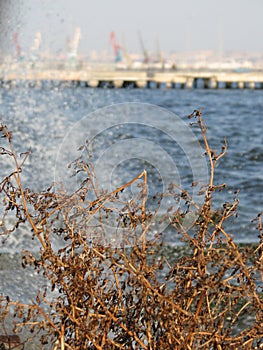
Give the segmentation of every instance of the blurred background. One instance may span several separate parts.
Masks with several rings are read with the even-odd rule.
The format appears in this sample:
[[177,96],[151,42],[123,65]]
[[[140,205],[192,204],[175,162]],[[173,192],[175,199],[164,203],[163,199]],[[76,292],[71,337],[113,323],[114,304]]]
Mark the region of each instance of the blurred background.
[[164,60],[168,65],[176,64],[178,67],[188,65],[196,67],[205,66],[226,68],[238,66],[249,68],[262,67],[263,57],[262,22],[263,4],[262,0],[223,0],[219,2],[207,0],[194,1],[166,0],[162,1],[138,0],[129,1],[117,0],[108,1],[102,0],[93,1],[77,0],[58,1],[24,0],[0,0],[0,55],[15,57],[21,59],[31,59],[37,56],[42,59],[64,59],[68,58],[94,62],[104,61],[109,62],[121,61],[125,64],[147,60],[153,62]]

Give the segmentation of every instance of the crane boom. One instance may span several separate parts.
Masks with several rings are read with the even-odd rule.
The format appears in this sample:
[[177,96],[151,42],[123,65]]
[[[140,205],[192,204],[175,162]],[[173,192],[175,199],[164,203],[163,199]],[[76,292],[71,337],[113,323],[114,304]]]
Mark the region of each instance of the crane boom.
[[79,43],[81,36],[81,31],[79,27],[78,26],[75,30],[74,36],[72,44],[72,53],[75,57],[77,54]]
[[119,62],[122,61],[122,57],[121,52],[122,49],[120,45],[118,44],[117,43],[116,36],[114,31],[113,30],[110,34],[110,44],[112,45],[114,52],[115,58],[115,62]]
[[31,45],[31,50],[34,51],[38,51],[41,43],[41,38],[42,40],[41,34],[40,32],[36,32],[35,37],[33,43],[32,47]]
[[145,46],[143,40],[142,36],[140,32],[138,32],[139,39],[143,53],[144,57],[144,63],[146,63],[146,64],[150,62],[150,59],[148,51]]
[[18,34],[16,31],[13,36],[14,44],[15,45],[16,57],[19,58],[21,57],[21,48],[18,41]]

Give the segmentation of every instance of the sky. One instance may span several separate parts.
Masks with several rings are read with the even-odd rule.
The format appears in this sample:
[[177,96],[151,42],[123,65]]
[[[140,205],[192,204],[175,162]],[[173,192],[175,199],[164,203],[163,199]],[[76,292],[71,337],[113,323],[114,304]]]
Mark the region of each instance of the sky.
[[151,51],[156,50],[158,40],[161,51],[168,52],[175,52],[200,50],[252,52],[263,52],[263,0],[138,0],[0,0],[0,46],[1,52],[14,52],[13,33],[18,31],[19,43],[23,51],[28,50],[33,43],[35,32],[40,31],[42,35],[41,50],[49,50],[55,54],[66,52],[66,41],[68,37],[73,38],[76,26],[81,28],[81,38],[79,48],[79,53],[88,54],[93,51],[110,50],[109,35],[114,30],[121,47],[125,41],[127,50],[131,53],[136,52],[140,53],[141,49],[138,32],[140,32],[146,48]]

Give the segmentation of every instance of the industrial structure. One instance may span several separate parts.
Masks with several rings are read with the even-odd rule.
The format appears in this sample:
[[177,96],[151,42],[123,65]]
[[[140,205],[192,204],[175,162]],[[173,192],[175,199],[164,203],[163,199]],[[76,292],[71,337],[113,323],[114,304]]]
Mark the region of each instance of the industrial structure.
[[81,28],[76,27],[73,38],[67,38],[67,53],[60,61],[54,57],[42,59],[40,52],[42,37],[40,32],[36,32],[33,42],[27,55],[21,48],[19,40],[19,32],[13,34],[14,56],[11,60],[0,63],[0,86],[9,87],[25,84],[29,86],[42,86],[48,83],[50,87],[55,86],[75,86],[120,88],[130,87],[141,88],[209,88],[213,89],[222,88],[236,88],[241,89],[248,88],[252,89],[263,88],[263,70],[255,70],[251,67],[245,69],[239,66],[234,66],[227,69],[219,69],[215,67],[203,67],[196,69],[192,67],[181,67],[173,62],[168,64],[165,60],[160,48],[158,38],[156,42],[156,53],[155,58],[151,56],[144,42],[141,32],[137,32],[143,57],[140,61],[132,60],[127,50],[124,35],[121,46],[114,31],[110,32],[109,42],[114,57],[113,61],[106,64],[92,63],[87,60],[79,60],[79,44],[82,37]]

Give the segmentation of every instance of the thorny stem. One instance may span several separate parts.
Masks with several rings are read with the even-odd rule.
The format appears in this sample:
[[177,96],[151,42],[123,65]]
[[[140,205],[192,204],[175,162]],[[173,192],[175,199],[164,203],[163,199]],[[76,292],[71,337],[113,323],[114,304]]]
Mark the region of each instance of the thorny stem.
[[[201,209],[194,236],[184,228],[180,221],[183,216],[176,217],[170,223],[179,225],[179,230],[185,241],[191,248],[192,254],[178,258],[174,265],[167,263],[168,272],[160,272],[158,261],[159,257],[150,255],[148,247],[152,247],[153,255],[158,247],[145,239],[149,226],[146,219],[147,187],[147,171],[143,171],[130,181],[111,192],[98,197],[97,184],[91,180],[96,200],[87,203],[90,209],[87,213],[91,217],[116,195],[139,179],[143,179],[142,199],[136,210],[141,211],[141,220],[142,234],[137,245],[132,250],[120,249],[96,245],[89,247],[81,229],[75,221],[70,222],[71,201],[78,200],[79,190],[61,202],[56,201],[46,208],[44,219],[37,225],[30,214],[27,202],[28,199],[22,188],[20,173],[24,161],[19,164],[10,141],[10,154],[16,163],[16,172],[12,173],[19,188],[25,215],[33,229],[42,246],[40,260],[34,260],[38,269],[48,277],[57,288],[60,294],[57,301],[48,302],[44,294],[41,301],[57,310],[53,314],[45,313],[38,303],[33,305],[13,304],[35,310],[44,318],[47,335],[55,330],[57,339],[54,345],[54,349],[68,350],[81,349],[81,342],[101,350],[110,346],[121,349],[127,349],[128,344],[134,344],[141,349],[173,348],[200,349],[214,348],[222,350],[221,344],[237,348],[241,343],[249,346],[263,337],[262,333],[259,329],[263,309],[262,296],[258,293],[254,274],[260,272],[263,280],[262,266],[263,262],[263,237],[261,215],[258,219],[258,227],[260,235],[260,245],[254,250],[255,266],[246,260],[252,256],[243,254],[223,227],[224,221],[232,215],[238,204],[236,196],[232,205],[226,205],[215,222],[212,216],[212,193],[222,187],[214,185],[214,173],[216,161],[226,154],[226,145],[218,156],[210,149],[206,134],[206,129],[199,111],[195,111],[202,134],[210,166],[210,176],[207,188],[205,202]],[[62,208],[66,209],[63,218],[66,238],[71,241],[60,251],[53,250],[50,233],[56,220],[49,222],[48,218]],[[254,309],[256,323],[235,336],[229,336],[241,314]],[[225,317],[234,310],[233,320],[229,324]],[[185,191],[187,203],[192,200],[191,196]],[[25,324],[33,325],[29,316]],[[243,281],[240,285],[236,285],[239,276]],[[164,276],[164,280],[159,285],[159,279]],[[91,166],[89,174],[94,170]],[[241,306],[235,310],[239,302]],[[45,233],[43,240],[41,232]],[[89,327],[94,324],[90,332]]]
[[[139,179],[143,177],[147,179],[147,174],[145,170],[138,175],[128,182],[109,193],[98,198],[90,203],[89,207],[92,208],[98,204],[102,202],[102,204],[98,207],[94,209],[93,208],[92,214],[94,214],[95,215],[98,210],[114,195],[122,191],[130,186]],[[73,198],[77,195],[74,193],[62,203],[58,205],[52,210],[48,213],[47,212],[47,216],[40,222],[40,227],[46,220],[48,216],[49,217],[53,215],[53,214],[67,205],[72,202]],[[145,207],[142,206],[142,211],[145,216]]]
[[13,175],[17,183],[22,200],[23,204],[23,207],[27,218],[39,241],[44,249],[46,249],[46,245],[43,239],[40,234],[40,233],[33,220],[29,212],[26,199],[24,193],[20,175],[21,171],[21,167],[25,160],[25,158],[23,161],[21,165],[19,165],[13,146],[11,140],[11,136],[7,130],[5,130],[5,134],[8,140],[9,145],[12,157],[15,163],[16,171]]

